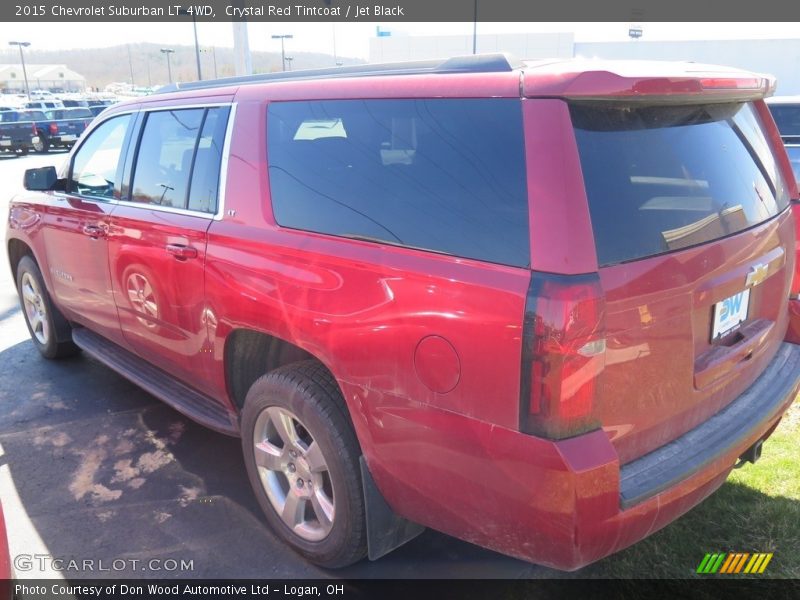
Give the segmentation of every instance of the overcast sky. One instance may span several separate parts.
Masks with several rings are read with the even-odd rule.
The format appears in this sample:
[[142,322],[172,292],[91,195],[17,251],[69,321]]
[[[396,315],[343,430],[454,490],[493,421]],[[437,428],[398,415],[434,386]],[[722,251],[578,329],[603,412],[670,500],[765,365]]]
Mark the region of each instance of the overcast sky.
[[[294,39],[287,42],[287,51],[301,51],[333,53],[334,31],[337,55],[367,59],[370,38],[375,36],[376,26],[398,34],[423,35],[472,34],[472,23],[374,23],[289,23],[249,23],[249,37],[251,50],[277,51],[280,47],[278,41],[270,39],[273,34],[294,34]],[[127,43],[146,42],[168,45],[190,45],[194,43],[191,23],[14,23],[0,23],[0,48],[6,50],[0,57],[12,59],[6,45],[11,39],[31,42],[32,48],[53,50],[83,47],[102,47]],[[643,40],[728,39],[753,38],[800,38],[799,23],[643,23]],[[478,23],[478,33],[574,32],[576,41],[627,41],[629,23]],[[198,23],[198,35],[201,46],[233,46],[231,23]]]

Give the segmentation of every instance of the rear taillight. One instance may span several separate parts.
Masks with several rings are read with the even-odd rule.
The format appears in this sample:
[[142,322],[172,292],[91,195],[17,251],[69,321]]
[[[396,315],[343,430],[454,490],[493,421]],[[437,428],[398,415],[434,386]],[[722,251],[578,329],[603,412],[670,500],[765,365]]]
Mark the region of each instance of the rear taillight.
[[521,394],[520,429],[524,432],[552,439],[561,439],[574,436],[598,428],[600,424],[596,414],[596,399],[600,377],[605,367],[605,304],[598,275],[561,276],[534,272],[528,294],[523,337],[523,354]]
[[790,299],[795,300],[800,300],[800,201],[794,200],[791,203],[791,208],[794,216],[795,236],[796,245],[795,248],[795,253],[796,257],[793,278],[790,290]]
[[56,123],[50,123],[49,128],[50,133],[54,135],[58,133],[58,127]]
[[37,134],[37,130],[36,125],[35,123],[32,123],[32,132],[35,136]]

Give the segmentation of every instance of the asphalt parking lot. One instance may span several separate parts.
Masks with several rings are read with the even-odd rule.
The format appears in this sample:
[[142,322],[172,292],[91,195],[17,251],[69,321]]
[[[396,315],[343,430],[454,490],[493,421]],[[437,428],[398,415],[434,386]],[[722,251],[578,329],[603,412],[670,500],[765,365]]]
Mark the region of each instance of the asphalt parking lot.
[[[62,361],[44,361],[30,342],[3,247],[0,256],[0,497],[5,512],[12,563],[19,579],[47,577],[196,577],[219,578],[526,578],[553,577],[558,572],[517,561],[430,531],[377,562],[364,561],[344,571],[321,571],[285,547],[269,531],[249,487],[238,440],[205,430],[86,355]],[[19,158],[0,155],[0,211],[5,225],[9,198],[20,189],[24,169],[63,162],[67,154],[55,152]],[[181,561],[192,565],[181,571]]]

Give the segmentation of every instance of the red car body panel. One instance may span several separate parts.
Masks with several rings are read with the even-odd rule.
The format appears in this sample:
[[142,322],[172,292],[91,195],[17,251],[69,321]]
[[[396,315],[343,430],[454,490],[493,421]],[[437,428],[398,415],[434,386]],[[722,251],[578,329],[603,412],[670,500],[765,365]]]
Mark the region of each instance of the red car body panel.
[[0,597],[10,598],[10,591],[12,572],[9,546],[7,532],[2,505],[0,505]]
[[[704,89],[697,76],[634,77],[610,72],[577,73],[547,65],[524,72],[401,76],[282,82],[153,96],[140,104],[149,108],[234,101],[236,108],[224,189],[224,211],[212,220],[111,204],[107,210],[54,195],[34,194],[12,203],[10,237],[30,245],[58,305],[66,315],[153,362],[237,412],[225,370],[226,345],[236,330],[254,330],[291,342],[325,363],[339,382],[370,471],[387,502],[400,515],[474,543],[553,567],[575,569],[634,543],[686,512],[720,485],[740,454],[776,426],[780,413],[737,446],[677,484],[628,509],[620,509],[620,466],[653,450],[705,421],[749,387],[773,356],[789,324],[784,295],[795,273],[795,220],[790,211],[736,235],[685,250],[599,269],[576,142],[565,97],[728,94],[732,91]],[[522,102],[530,215],[531,270],[279,227],[272,213],[265,141],[267,103],[288,100],[381,98],[512,97]],[[608,351],[597,403],[603,428],[567,440],[553,441],[520,432],[520,372],[523,320],[532,271],[570,275],[598,272],[605,297]],[[768,262],[770,275],[754,292],[750,303],[766,325],[753,337],[750,360],[721,368],[707,360],[710,306],[739,290],[751,264]],[[126,308],[129,275],[138,269],[160,291],[163,309],[155,319]],[[77,289],[55,275],[53,256],[73,247],[75,281],[92,281],[93,290]],[[108,239],[91,240],[80,233],[89,220],[108,227]],[[764,95],[763,80],[750,76],[735,94]],[[182,260],[164,250],[170,243],[194,248],[197,256]],[[109,116],[132,107],[109,108]],[[763,101],[754,102],[763,117]]]

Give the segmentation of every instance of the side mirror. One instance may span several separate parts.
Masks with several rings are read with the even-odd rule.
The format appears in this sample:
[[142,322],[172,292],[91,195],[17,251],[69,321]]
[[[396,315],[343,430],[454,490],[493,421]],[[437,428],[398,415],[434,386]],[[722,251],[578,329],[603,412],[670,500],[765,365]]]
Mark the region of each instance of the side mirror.
[[25,171],[23,184],[25,189],[31,191],[40,191],[65,190],[65,180],[59,180],[54,166],[49,166],[40,168],[28,169]]

